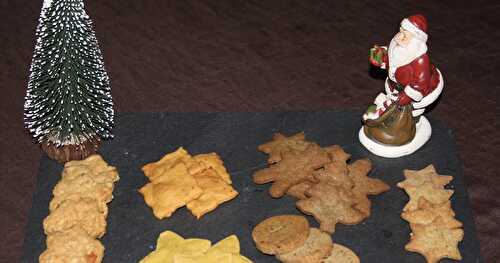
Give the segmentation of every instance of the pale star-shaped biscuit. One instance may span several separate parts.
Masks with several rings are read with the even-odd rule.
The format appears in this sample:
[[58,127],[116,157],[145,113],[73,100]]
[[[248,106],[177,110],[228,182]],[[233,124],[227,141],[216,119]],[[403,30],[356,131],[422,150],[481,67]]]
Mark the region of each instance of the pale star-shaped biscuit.
[[411,252],[416,252],[422,254],[426,259],[428,263],[435,263],[444,258],[448,258],[458,260],[462,259],[460,252],[458,248],[458,244],[463,238],[464,234],[463,230],[459,228],[455,229],[450,229],[444,226],[442,219],[438,216],[431,224],[425,225],[421,225],[417,224],[413,226],[413,233],[410,241],[405,247],[405,249]]
[[403,181],[398,183],[397,186],[401,188],[411,187],[416,187],[428,182],[432,183],[436,186],[443,187],[449,183],[453,178],[452,176],[439,175],[432,164],[421,170],[404,170],[404,175],[406,179]]
[[433,222],[437,217],[440,217],[447,228],[457,228],[462,226],[462,223],[454,218],[455,214],[451,207],[451,202],[449,201],[439,204],[434,204],[428,201],[424,198],[420,198],[418,205],[418,209],[413,211],[407,211],[402,213],[401,216],[402,218],[412,224],[429,224]]
[[403,211],[412,211],[418,209],[418,202],[422,197],[434,204],[440,204],[445,202],[449,200],[452,195],[454,191],[452,190],[447,190],[441,187],[439,187],[434,184],[430,182],[427,182],[417,187],[411,186],[406,187],[405,190],[410,198],[406,205],[403,209]]

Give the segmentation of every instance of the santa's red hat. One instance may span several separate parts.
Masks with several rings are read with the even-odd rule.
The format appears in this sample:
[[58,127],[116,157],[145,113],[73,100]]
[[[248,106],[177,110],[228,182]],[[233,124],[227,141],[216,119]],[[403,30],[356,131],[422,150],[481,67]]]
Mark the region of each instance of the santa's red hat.
[[401,23],[401,27],[406,30],[412,33],[418,38],[423,41],[426,42],[428,38],[427,31],[427,23],[426,19],[423,15],[419,14],[416,14],[404,19]]

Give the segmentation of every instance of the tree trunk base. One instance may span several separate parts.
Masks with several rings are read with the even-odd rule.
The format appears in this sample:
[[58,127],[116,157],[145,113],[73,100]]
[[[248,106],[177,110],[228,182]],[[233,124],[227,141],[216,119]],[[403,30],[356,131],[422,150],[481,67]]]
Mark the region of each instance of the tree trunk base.
[[41,147],[51,159],[55,160],[58,162],[63,163],[74,160],[81,160],[91,155],[96,153],[101,143],[100,139],[94,138],[78,145],[70,145],[58,146],[49,141],[45,141],[41,143]]

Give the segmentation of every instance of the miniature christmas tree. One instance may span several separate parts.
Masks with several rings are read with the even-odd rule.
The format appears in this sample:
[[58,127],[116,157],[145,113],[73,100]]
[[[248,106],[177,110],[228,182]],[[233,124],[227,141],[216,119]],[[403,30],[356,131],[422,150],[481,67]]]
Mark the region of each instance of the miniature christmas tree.
[[36,43],[30,71],[27,92],[25,99],[25,111],[24,118],[26,126],[50,157],[61,162],[83,158],[97,151],[101,139],[112,138],[111,131],[114,113],[109,79],[104,67],[102,55],[89,16],[85,13],[83,0],[45,0],[42,9],[36,34]]

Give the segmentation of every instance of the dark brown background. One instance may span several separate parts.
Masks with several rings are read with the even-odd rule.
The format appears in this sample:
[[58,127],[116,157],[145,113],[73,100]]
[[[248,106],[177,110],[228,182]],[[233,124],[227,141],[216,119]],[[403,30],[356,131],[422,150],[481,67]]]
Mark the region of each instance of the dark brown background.
[[[313,110],[343,108],[365,108],[383,87],[383,81],[369,73],[367,54],[371,44],[388,44],[403,17],[418,12],[425,14],[429,22],[429,42],[431,59],[438,65],[445,77],[445,91],[441,101],[430,114],[440,119],[455,130],[483,253],[487,262],[495,262],[500,256],[500,208],[497,165],[500,153],[498,101],[500,89],[495,73],[500,65],[500,32],[499,28],[500,6],[497,1],[377,1],[229,1],[225,0],[203,1],[88,1],[87,10],[93,20],[112,83],[116,111],[233,111]],[[34,35],[42,0],[13,0],[0,2],[0,55],[0,83],[2,90],[0,97],[0,164],[2,168],[0,190],[1,262],[19,261],[25,226],[35,184],[40,152],[23,129],[22,117],[28,70],[34,45]]]

